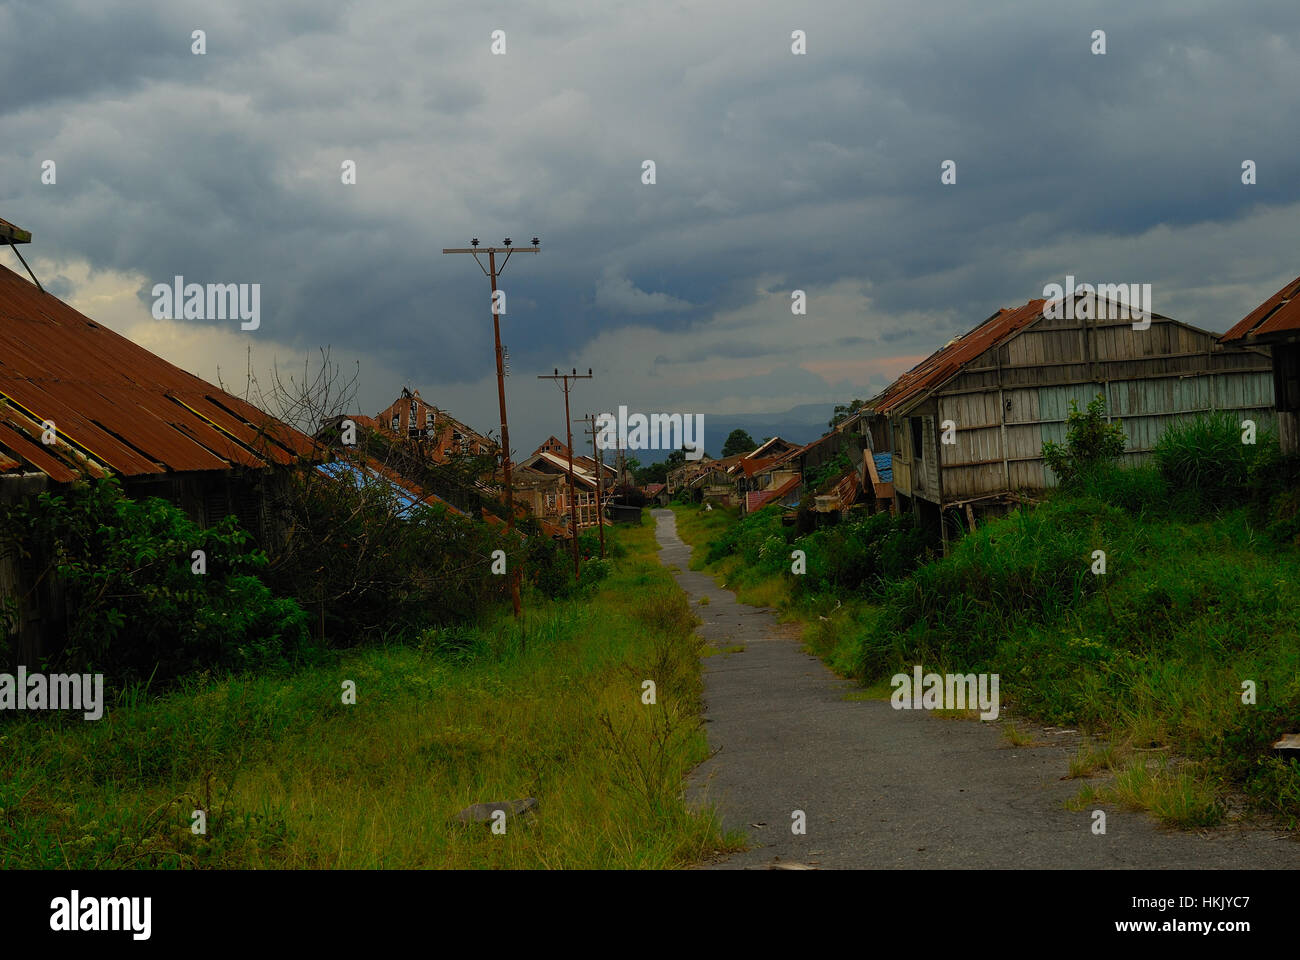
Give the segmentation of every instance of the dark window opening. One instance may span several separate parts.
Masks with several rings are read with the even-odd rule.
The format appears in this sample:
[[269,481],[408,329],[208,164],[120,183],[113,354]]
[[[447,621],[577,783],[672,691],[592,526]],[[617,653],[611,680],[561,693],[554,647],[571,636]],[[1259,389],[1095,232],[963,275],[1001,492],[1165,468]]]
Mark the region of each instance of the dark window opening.
[[1275,345],[1272,350],[1275,384],[1276,410],[1288,412],[1300,411],[1300,345],[1288,345]]
[[911,438],[913,459],[919,462],[923,459],[923,442],[922,444],[923,431],[922,418],[918,417],[911,417],[909,423]]

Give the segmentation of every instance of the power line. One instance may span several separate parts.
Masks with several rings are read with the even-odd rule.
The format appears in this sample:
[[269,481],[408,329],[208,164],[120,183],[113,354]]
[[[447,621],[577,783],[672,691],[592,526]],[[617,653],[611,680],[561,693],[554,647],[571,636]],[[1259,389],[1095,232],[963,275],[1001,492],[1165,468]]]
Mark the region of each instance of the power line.
[[577,511],[574,487],[573,447],[569,401],[570,383],[577,379],[593,379],[591,368],[586,375],[578,375],[575,368],[568,374],[560,374],[557,367],[552,375],[539,375],[537,379],[549,379],[555,381],[562,381],[564,394],[568,461],[568,486],[570,506],[572,543],[575,581],[579,578],[579,556]]
[[603,452],[597,443],[598,432],[595,423],[595,415],[589,414],[582,418],[578,418],[578,421],[587,424],[589,428],[586,432],[591,436],[594,458],[597,464],[596,485],[596,510],[600,542],[601,560],[605,559],[606,554],[601,492],[601,488],[604,482],[603,473],[604,468],[603,459]]
[[[505,375],[503,349],[501,343],[497,302],[497,278],[504,269],[513,252],[538,253],[540,240],[536,237],[532,237],[532,247],[513,247],[511,239],[507,237],[503,240],[504,247],[489,247],[479,250],[478,238],[471,239],[471,248],[443,248],[443,254],[472,254],[475,261],[490,279],[492,295],[491,299],[501,425],[501,448],[507,527],[508,533],[514,531],[515,507],[513,497],[509,436],[504,384]],[[518,565],[512,565],[510,576],[510,589],[514,615],[518,619],[522,614]],[[481,251],[488,254],[488,267],[484,268],[478,256]],[[496,263],[496,253],[505,253],[499,270]]]

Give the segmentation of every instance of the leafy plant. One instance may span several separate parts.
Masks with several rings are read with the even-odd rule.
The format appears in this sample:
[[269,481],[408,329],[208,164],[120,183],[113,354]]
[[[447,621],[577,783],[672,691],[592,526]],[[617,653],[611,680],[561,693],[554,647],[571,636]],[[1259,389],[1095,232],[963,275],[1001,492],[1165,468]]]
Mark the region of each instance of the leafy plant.
[[54,654],[56,661],[78,669],[112,671],[114,675],[172,677],[199,667],[219,666],[239,668],[279,663],[307,646],[306,614],[295,601],[275,594],[259,579],[268,562],[265,554],[248,546],[251,537],[231,516],[206,529],[193,522],[183,510],[160,498],[129,500],[114,478],[74,486],[63,494],[43,493],[0,510],[0,539],[43,566],[37,578],[58,577],[67,588],[67,644]]
[[1099,393],[1081,412],[1075,400],[1070,401],[1066,429],[1066,439],[1064,445],[1049,441],[1043,443],[1042,452],[1045,461],[1056,475],[1062,488],[1076,486],[1095,469],[1118,461],[1126,446],[1126,436],[1120,422],[1107,423],[1104,415],[1105,397]]
[[1274,438],[1267,434],[1257,436],[1254,444],[1244,443],[1240,417],[1221,411],[1174,424],[1161,435],[1153,451],[1153,459],[1163,478],[1173,488],[1189,492],[1206,505],[1218,506],[1238,498],[1255,464],[1266,451],[1276,446]]

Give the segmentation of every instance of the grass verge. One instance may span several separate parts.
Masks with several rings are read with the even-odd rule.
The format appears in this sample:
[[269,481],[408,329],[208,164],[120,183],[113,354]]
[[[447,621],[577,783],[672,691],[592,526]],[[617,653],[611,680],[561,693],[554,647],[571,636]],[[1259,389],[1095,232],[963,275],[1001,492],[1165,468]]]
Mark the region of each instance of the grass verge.
[[[7,868],[660,868],[684,866],[737,846],[739,838],[724,836],[712,810],[689,810],[682,798],[682,779],[708,752],[700,724],[700,647],[686,598],[656,561],[652,527],[631,526],[616,532],[627,551],[607,578],[582,597],[550,604],[533,598],[522,628],[508,617],[470,628],[427,632],[418,645],[371,647],[342,654],[335,663],[290,674],[195,678],[161,698],[140,687],[122,692],[103,720],[91,723],[65,716],[13,716],[0,723],[0,864]],[[537,815],[507,821],[505,834],[493,834],[490,823],[456,824],[452,816],[473,803],[537,797]],[[343,681],[355,682],[355,705],[342,703]],[[195,810],[206,812],[206,834],[192,832]],[[655,704],[643,703],[643,681],[655,682]]]

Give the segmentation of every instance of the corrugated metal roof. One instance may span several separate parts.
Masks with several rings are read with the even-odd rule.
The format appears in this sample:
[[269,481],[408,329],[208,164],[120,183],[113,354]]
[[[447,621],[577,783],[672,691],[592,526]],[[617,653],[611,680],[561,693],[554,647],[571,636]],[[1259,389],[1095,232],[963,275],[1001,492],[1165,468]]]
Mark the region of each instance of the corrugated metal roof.
[[1041,314],[1046,301],[1040,298],[1014,309],[1003,308],[971,331],[950,342],[903,375],[874,400],[872,407],[876,413],[886,413],[940,385],[957,373],[962,365],[975,358],[993,345],[1037,319]]
[[[569,466],[569,460],[567,455],[563,457],[557,456],[546,451],[539,451],[523,462],[522,466],[529,466],[541,460],[562,471],[567,478]],[[573,461],[573,472],[575,480],[595,488],[595,461],[591,462],[590,469],[581,462],[583,458],[574,456]]]
[[749,491],[746,496],[746,512],[750,513],[759,509],[770,502],[779,500],[800,487],[802,482],[801,477],[792,477],[778,487],[761,491]]
[[1290,333],[1300,333],[1300,276],[1289,283],[1235,325],[1219,339],[1223,343],[1260,338],[1268,339],[1270,335],[1280,335]]
[[[298,455],[312,455],[316,449],[312,440],[244,401],[171,364],[99,324],[0,265],[0,452],[42,471],[60,483],[110,470],[126,476],[289,464]],[[54,421],[59,443],[41,444],[43,421]]]

